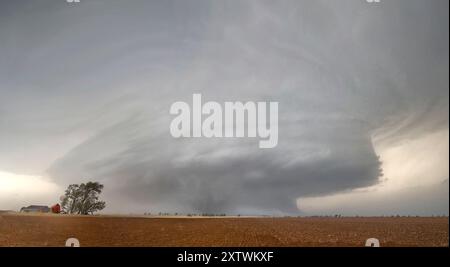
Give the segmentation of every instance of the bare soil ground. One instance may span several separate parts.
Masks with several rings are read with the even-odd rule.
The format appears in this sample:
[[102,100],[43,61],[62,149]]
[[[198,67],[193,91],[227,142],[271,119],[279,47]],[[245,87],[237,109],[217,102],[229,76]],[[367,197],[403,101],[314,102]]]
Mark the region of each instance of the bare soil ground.
[[1,213],[0,218],[0,246],[64,246],[66,240],[70,237],[76,237],[83,246],[243,246],[364,246],[366,239],[374,237],[380,240],[381,246],[449,246],[449,217],[431,218],[417,217],[386,218],[229,218],[156,218],[134,217],[47,215],[40,214],[34,215],[26,215],[11,213]]

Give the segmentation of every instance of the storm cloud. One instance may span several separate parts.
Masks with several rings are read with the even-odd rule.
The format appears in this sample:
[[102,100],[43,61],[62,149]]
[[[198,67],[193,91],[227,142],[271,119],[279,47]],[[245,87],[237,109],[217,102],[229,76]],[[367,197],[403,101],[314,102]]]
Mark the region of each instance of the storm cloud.
[[[399,0],[370,4],[362,0],[320,1],[106,1],[97,0],[71,4],[61,1],[27,1],[1,2],[0,14],[0,170],[14,173],[41,175],[63,188],[71,183],[95,180],[105,184],[105,197],[110,211],[152,211],[263,214],[298,214],[297,199],[326,196],[377,185],[383,182],[383,158],[376,152],[375,141],[387,147],[442,131],[448,132],[448,70],[448,1],[423,1]],[[191,102],[193,93],[201,93],[205,101],[279,101],[279,144],[273,149],[259,149],[255,138],[173,138],[170,134],[170,105],[176,101]],[[440,211],[448,209],[448,202],[438,204]],[[440,180],[448,179],[448,170]]]

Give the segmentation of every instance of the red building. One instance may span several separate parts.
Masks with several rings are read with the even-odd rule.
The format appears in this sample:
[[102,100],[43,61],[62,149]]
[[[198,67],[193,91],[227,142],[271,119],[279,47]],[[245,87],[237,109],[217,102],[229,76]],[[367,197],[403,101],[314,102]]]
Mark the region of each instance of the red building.
[[52,206],[51,209],[52,213],[59,213],[61,212],[61,208],[59,204],[56,204]]

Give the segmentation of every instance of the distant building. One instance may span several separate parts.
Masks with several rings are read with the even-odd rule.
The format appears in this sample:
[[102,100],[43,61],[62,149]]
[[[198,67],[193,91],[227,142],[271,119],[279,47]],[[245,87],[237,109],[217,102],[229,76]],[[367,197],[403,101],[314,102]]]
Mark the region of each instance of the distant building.
[[61,207],[58,203],[54,205],[51,207],[52,214],[53,213],[59,214],[61,211]]
[[20,210],[20,212],[37,212],[46,213],[50,212],[50,208],[47,206],[35,205],[31,205],[27,207],[22,207]]

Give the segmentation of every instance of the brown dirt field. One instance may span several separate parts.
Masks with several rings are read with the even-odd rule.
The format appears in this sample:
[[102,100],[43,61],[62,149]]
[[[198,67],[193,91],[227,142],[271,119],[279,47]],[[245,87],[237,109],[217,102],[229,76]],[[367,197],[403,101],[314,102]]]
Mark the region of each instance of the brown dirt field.
[[367,238],[374,237],[379,239],[382,246],[449,246],[449,222],[448,217],[433,218],[417,218],[413,217],[391,218],[229,218],[156,218],[133,217],[90,216],[0,214],[0,246],[64,246],[66,239],[72,237],[78,238],[82,246],[247,246],[363,246]]

